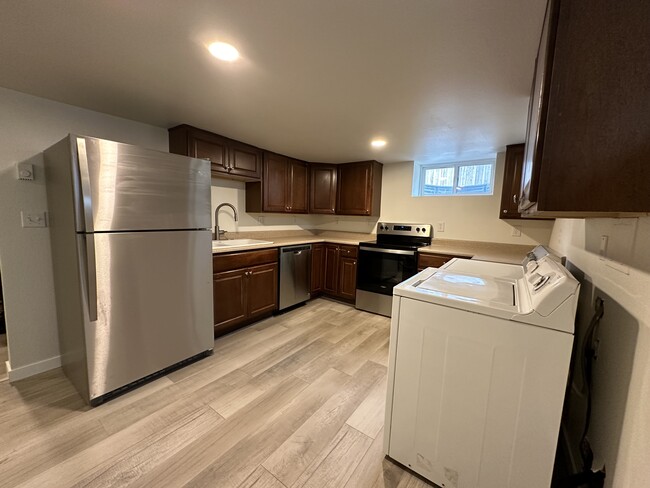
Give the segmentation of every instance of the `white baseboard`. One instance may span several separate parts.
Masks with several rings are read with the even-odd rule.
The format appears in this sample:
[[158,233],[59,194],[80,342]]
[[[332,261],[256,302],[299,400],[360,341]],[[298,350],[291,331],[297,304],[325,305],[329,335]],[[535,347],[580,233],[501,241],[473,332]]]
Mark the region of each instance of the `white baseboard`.
[[56,356],[34,363],[13,369],[8,361],[6,362],[8,379],[10,383],[21,380],[37,374],[42,373],[57,368],[61,366],[61,356]]

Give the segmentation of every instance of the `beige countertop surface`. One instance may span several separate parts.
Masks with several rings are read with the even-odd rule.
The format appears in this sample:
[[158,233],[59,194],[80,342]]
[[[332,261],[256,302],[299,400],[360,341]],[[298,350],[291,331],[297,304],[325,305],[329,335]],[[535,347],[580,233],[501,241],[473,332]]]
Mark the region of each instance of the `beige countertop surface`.
[[[295,245],[324,242],[340,244],[357,245],[362,242],[376,240],[376,234],[360,234],[344,232],[324,232],[296,231],[291,232],[275,231],[262,231],[234,234],[229,235],[230,239],[241,238],[261,239],[272,242],[261,244],[225,247],[213,249],[213,254],[220,254]],[[453,255],[488,261],[519,264],[524,258],[535,246],[460,240],[442,239],[435,238],[430,246],[419,248],[419,252],[426,253]]]

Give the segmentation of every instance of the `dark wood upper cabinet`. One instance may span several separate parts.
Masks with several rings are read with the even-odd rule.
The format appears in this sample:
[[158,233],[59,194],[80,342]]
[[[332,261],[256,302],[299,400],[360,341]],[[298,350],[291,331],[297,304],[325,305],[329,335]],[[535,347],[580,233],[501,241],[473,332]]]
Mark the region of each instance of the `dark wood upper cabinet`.
[[229,142],[229,171],[230,176],[239,176],[251,179],[259,179],[261,174],[262,160],[262,151],[255,147],[236,141]]
[[650,100],[646,93],[650,84],[650,2],[643,0],[612,2],[608,0],[550,0],[538,54],[530,110],[520,209],[524,215],[539,216],[577,217],[638,215],[650,211]]
[[336,213],[344,215],[378,216],[380,212],[381,190],[382,164],[375,161],[358,162],[341,164],[337,166],[338,171],[337,178],[337,200]]
[[169,129],[169,152],[197,158],[209,159],[211,163],[211,170],[212,176],[216,177],[246,181],[259,180],[261,176],[262,160],[262,151],[256,147],[200,129],[185,124]]
[[[262,191],[263,205],[261,209],[249,209],[248,200],[246,205],[247,211],[282,212],[288,212],[289,209],[287,185],[289,177],[289,167],[286,157],[267,152],[264,157],[264,169],[262,183]],[[247,186],[247,191],[249,186],[258,185],[261,183],[254,183]]]
[[504,175],[502,190],[502,195],[500,209],[499,218],[504,219],[517,219],[521,218],[518,208],[521,188],[521,181],[525,144],[520,144],[508,145],[506,149]]
[[317,163],[310,163],[310,177],[309,208],[309,213],[320,214],[336,214],[337,181],[337,175],[338,171],[336,165]]
[[246,212],[254,212],[299,213],[308,213],[308,163],[265,151],[264,158],[264,170],[261,182],[246,183]]
[[307,163],[305,162],[289,158],[289,169],[288,196],[289,208],[291,213],[308,213],[308,207],[309,172]]

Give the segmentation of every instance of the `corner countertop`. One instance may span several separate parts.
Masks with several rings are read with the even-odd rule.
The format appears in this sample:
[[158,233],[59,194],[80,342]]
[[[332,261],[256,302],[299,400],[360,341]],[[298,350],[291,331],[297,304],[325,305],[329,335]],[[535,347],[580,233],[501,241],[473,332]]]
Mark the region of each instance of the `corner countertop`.
[[[258,232],[242,233],[230,236],[234,238],[247,238],[267,240],[271,243],[213,249],[213,254],[220,254],[295,245],[326,242],[331,243],[350,245],[358,245],[362,242],[376,240],[376,234],[362,234],[347,232],[339,232],[327,231],[323,232],[297,231],[292,232],[274,231],[262,231]],[[419,252],[426,253],[452,255],[474,259],[513,264],[519,264],[523,260],[527,253],[533,249],[535,245],[523,245],[435,238],[430,246],[419,248]]]

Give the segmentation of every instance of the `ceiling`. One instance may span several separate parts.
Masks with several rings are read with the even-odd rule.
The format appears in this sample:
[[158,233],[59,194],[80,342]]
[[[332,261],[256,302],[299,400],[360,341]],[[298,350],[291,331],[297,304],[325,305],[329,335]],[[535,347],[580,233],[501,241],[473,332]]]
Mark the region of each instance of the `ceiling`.
[[[480,159],[524,140],[528,97],[546,0],[48,0],[0,0],[0,86],[50,99],[167,128],[184,122],[249,143],[306,160],[337,162],[368,159],[390,162],[414,160],[422,163]],[[238,48],[243,58],[229,65],[210,56],[205,45],[217,40],[230,42]],[[368,142],[375,136],[385,137],[389,144],[382,150],[371,149]]]

